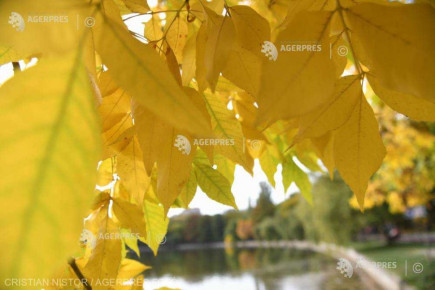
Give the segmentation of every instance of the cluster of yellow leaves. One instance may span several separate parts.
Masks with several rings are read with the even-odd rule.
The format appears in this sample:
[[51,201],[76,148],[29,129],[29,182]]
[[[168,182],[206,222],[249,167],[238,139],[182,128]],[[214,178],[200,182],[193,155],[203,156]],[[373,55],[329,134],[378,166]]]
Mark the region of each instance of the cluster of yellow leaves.
[[[151,10],[144,0],[82,0],[38,1],[0,1],[0,19],[8,19],[10,11],[18,11],[25,17],[36,12],[46,15],[68,12],[69,19],[94,18],[93,28],[78,24],[28,23],[24,32],[18,33],[10,26],[2,26],[0,36],[0,64],[37,57],[37,66],[20,73],[0,88],[0,120],[5,126],[0,137],[0,159],[3,163],[0,172],[1,236],[2,259],[0,263],[1,277],[37,277],[62,264],[74,250],[82,220],[86,215],[85,229],[95,237],[117,236],[122,238],[97,239],[95,244],[88,241],[81,257],[75,259],[76,268],[68,267],[68,273],[79,272],[91,281],[106,278],[124,277],[142,279],[140,273],[147,268],[125,258],[126,245],[138,253],[137,238],[156,252],[168,226],[167,212],[172,207],[188,207],[198,186],[213,200],[237,208],[231,190],[236,163],[251,173],[256,157],[273,186],[278,164],[282,164],[285,190],[294,182],[307,200],[311,201],[311,187],[308,176],[297,164],[301,163],[311,171],[321,171],[318,161],[319,157],[331,174],[336,168],[352,189],[361,208],[369,179],[382,163],[385,151],[374,112],[364,93],[362,85],[367,81],[382,101],[395,110],[419,121],[435,121],[435,59],[431,52],[435,45],[435,10],[431,5],[422,3],[406,5],[384,1],[375,4],[368,0],[301,0],[255,1],[249,6],[238,5],[237,1],[170,0],[160,3]],[[121,17],[132,13],[149,16],[142,34],[131,33]],[[278,49],[276,62],[261,53],[264,41],[273,41]],[[319,51],[285,51],[280,48],[297,43],[321,46]],[[96,200],[90,211],[86,213],[90,199]],[[349,52],[347,57],[340,54],[344,47]]]

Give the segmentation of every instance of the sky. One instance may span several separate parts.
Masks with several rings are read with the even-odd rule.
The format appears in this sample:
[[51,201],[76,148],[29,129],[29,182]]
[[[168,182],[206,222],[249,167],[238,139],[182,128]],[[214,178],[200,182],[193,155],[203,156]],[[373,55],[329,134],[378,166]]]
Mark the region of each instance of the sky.
[[[235,198],[236,203],[239,209],[242,210],[249,208],[249,202],[254,206],[260,192],[260,182],[268,182],[265,174],[261,169],[259,162],[255,159],[254,172],[253,177],[240,166],[236,165],[236,169],[234,175],[234,182],[232,186],[232,192]],[[198,188],[195,196],[190,205],[190,208],[199,208],[202,214],[212,215],[219,214],[232,209],[232,207],[226,206],[209,199],[203,191],[199,188]],[[293,183],[285,194],[282,182],[282,177],[281,172],[282,168],[280,164],[275,175],[276,189],[272,188],[272,192],[271,197],[273,202],[277,204],[285,200],[290,194],[299,191]],[[171,209],[169,213],[170,216],[181,213],[183,209]]]

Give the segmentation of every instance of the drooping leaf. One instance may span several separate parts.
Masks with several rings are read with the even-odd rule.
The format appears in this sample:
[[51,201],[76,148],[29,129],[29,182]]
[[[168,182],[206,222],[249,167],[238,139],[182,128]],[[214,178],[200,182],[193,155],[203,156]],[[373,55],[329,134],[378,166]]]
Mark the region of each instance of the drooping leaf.
[[94,215],[91,221],[97,229],[97,230],[93,237],[95,240],[94,248],[91,249],[91,253],[82,272],[92,286],[93,289],[104,289],[107,287],[102,282],[117,276],[121,262],[121,249],[122,245],[119,228],[113,219],[110,218],[108,214],[108,205],[106,204],[99,209]]
[[318,150],[318,154],[323,163],[328,170],[330,178],[333,179],[334,173],[335,164],[334,157],[334,132],[330,132],[320,137],[310,139],[314,145],[317,149]]
[[143,201],[145,192],[150,184],[150,179],[145,169],[144,164],[143,158],[139,143],[137,137],[130,138],[129,144],[117,155],[117,172],[121,179],[123,185],[130,194],[130,195],[137,203],[141,203]]
[[227,179],[218,171],[214,169],[208,164],[200,161],[196,159],[194,162],[194,169],[199,187],[206,193],[208,197],[220,203],[231,206],[237,209],[237,206],[235,202],[234,197],[231,191],[231,185]]
[[150,247],[156,256],[159,247],[161,243],[165,241],[165,236],[168,228],[169,220],[166,216],[164,207],[158,204],[145,200],[143,206],[145,215],[145,220],[147,227],[147,237],[145,240],[146,244]]
[[197,189],[197,182],[195,173],[192,171],[187,182],[186,183],[179,197],[184,207],[187,208],[194,197]]
[[311,184],[307,174],[299,168],[293,160],[291,155],[288,155],[284,161],[282,165],[282,171],[283,181],[285,192],[288,189],[292,182],[294,182],[301,192],[302,196],[312,205]]
[[279,163],[279,160],[270,152],[266,150],[259,159],[260,163],[262,169],[266,175],[270,184],[274,187],[276,186],[274,176],[277,170],[277,167]]
[[238,121],[235,117],[233,112],[227,109],[223,97],[217,94],[214,95],[206,92],[204,95],[208,110],[211,117],[212,128],[215,138],[221,140],[221,144],[215,145],[215,151],[227,157],[232,161],[242,165],[248,172],[252,172],[253,162],[252,158],[246,154],[243,134],[240,123]]
[[196,69],[196,42],[197,34],[192,34],[187,40],[183,50],[182,73],[182,82],[183,86],[188,86],[193,77],[194,77]]
[[225,67],[222,72],[223,76],[241,88],[245,90],[250,94],[255,96],[258,92],[260,84],[261,68],[261,59],[257,56],[251,52],[237,45],[234,45],[233,50],[229,53],[227,62]]
[[318,109],[308,114],[301,117],[298,124],[300,125],[298,134],[296,138],[298,139],[303,138],[319,137],[325,134],[329,131],[337,129],[347,121],[351,115],[355,106],[363,94],[360,81],[362,80],[359,75],[345,76],[336,82],[332,99],[327,103]]
[[140,236],[146,238],[147,236],[147,231],[144,219],[144,213],[141,207],[135,204],[129,202],[120,198],[113,198],[113,210],[116,217],[119,221],[122,228],[131,229],[132,234]]
[[130,280],[144,271],[151,268],[152,267],[150,267],[139,262],[135,260],[129,259],[123,259],[120,266],[119,271],[117,278],[121,280],[122,281]]
[[163,32],[161,23],[161,19],[159,18],[157,14],[153,14],[149,21],[143,24],[145,25],[144,35],[150,42],[154,42],[155,46],[160,46],[162,37],[163,37]]
[[373,174],[379,168],[386,153],[382,140],[380,136],[377,122],[372,109],[364,97],[361,97],[354,109],[350,118],[336,133],[334,137],[334,155],[335,165],[346,183],[349,185],[356,196],[362,210],[364,207],[364,197],[369,179]]
[[176,56],[178,62],[181,63],[183,59],[183,51],[186,44],[188,33],[188,24],[185,15],[175,15],[174,13],[173,18],[166,19],[167,27],[165,27],[166,38],[167,42]]

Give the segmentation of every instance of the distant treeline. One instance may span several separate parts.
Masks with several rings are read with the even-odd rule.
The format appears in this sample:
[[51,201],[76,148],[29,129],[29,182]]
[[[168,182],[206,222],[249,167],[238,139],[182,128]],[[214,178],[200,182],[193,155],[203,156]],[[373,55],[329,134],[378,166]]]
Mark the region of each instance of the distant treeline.
[[392,225],[404,229],[424,229],[424,225],[429,221],[414,221],[407,219],[401,214],[390,214],[387,204],[373,208],[362,213],[349,205],[349,200],[352,194],[346,184],[338,177],[331,181],[328,177],[319,177],[313,187],[313,206],[309,205],[299,194],[295,194],[280,204],[276,205],[271,201],[271,187],[266,183],[261,183],[261,192],[255,206],[244,211],[229,211],[222,215],[201,215],[198,210],[190,210],[178,216],[171,218],[166,239],[166,246],[188,243],[196,243],[229,242],[241,240],[304,240],[323,241],[338,244],[347,244],[358,236],[376,233],[382,233]]

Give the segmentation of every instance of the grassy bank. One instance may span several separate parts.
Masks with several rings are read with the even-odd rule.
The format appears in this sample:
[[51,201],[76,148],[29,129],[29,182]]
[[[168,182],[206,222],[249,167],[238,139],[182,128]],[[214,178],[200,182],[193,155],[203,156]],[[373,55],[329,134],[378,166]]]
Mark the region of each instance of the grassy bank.
[[[353,248],[370,259],[375,262],[396,262],[396,267],[390,267],[389,270],[400,276],[407,284],[414,286],[419,289],[435,289],[435,266],[434,255],[435,251],[433,245],[418,244],[394,245],[388,245],[382,242],[370,242],[368,243],[360,243],[352,244]],[[421,268],[419,262],[423,267],[422,273],[418,273]]]

